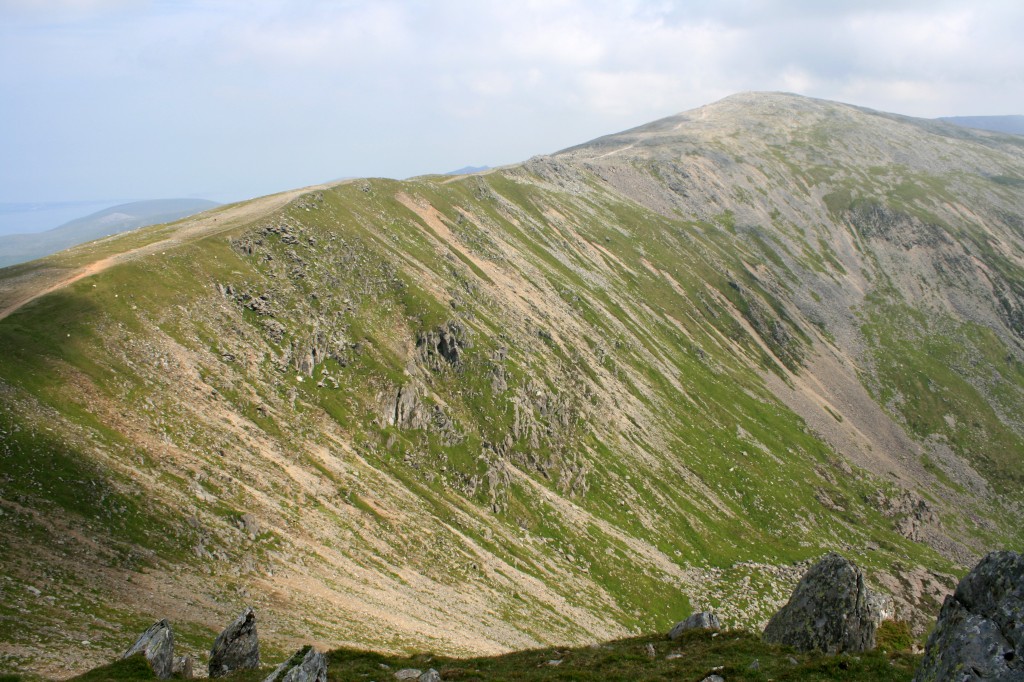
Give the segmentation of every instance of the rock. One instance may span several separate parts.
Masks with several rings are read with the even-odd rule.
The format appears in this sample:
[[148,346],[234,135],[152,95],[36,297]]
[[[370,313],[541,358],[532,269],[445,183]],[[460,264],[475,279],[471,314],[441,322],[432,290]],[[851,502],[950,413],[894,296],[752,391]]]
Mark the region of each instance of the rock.
[[725,682],[724,678],[717,674],[713,674],[703,678],[702,682]]
[[194,674],[193,671],[193,660],[191,656],[177,656],[173,658],[172,673],[175,678],[184,679],[192,679]]
[[394,676],[398,681],[418,680],[423,673],[424,672],[418,669],[406,668],[408,669],[402,669],[396,672]]
[[674,625],[668,634],[669,639],[674,640],[680,637],[683,632],[696,629],[713,630],[719,630],[721,626],[719,619],[716,614],[706,611],[691,614],[687,619]]
[[926,644],[924,657],[915,674],[914,682],[993,680],[1024,682],[1024,556],[1014,551],[991,552],[959,583],[953,595],[947,597],[939,613],[936,625]]
[[863,652],[874,648],[876,623],[868,603],[868,594],[861,571],[856,565],[836,553],[830,553],[809,569],[800,581],[786,605],[771,618],[763,634],[764,642],[791,646],[801,652],[817,650],[827,653]]
[[418,682],[441,682],[442,680],[440,673],[436,669],[431,668],[418,677]]
[[259,651],[255,611],[248,606],[216,639],[211,650],[208,669],[210,678],[221,677],[237,670],[248,669],[255,669],[259,667]]
[[876,629],[883,621],[895,619],[895,604],[893,599],[890,595],[869,591],[868,594],[868,606],[875,624]]
[[327,682],[327,661],[325,656],[311,647],[304,647],[278,666],[271,675],[265,678],[264,682]]
[[172,676],[174,660],[173,650],[174,646],[174,636],[169,621],[163,619],[149,627],[124,654],[122,658],[126,659],[137,654],[143,654],[158,678],[167,679]]
[[648,658],[655,658],[657,654],[655,648],[652,643],[647,643],[645,647],[645,652]]

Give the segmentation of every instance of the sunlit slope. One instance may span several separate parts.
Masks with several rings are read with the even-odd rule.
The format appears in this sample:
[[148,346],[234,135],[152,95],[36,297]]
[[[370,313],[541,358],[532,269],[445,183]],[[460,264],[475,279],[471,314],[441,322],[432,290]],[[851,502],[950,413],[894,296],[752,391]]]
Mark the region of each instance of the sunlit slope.
[[[187,238],[138,252],[24,305],[0,322],[2,508],[5,521],[0,649],[9,664],[57,671],[64,662],[44,642],[73,644],[78,668],[123,649],[126,633],[166,615],[195,652],[242,604],[255,604],[273,641],[483,654],[550,643],[579,643],[667,627],[696,607],[713,607],[730,623],[757,626],[786,598],[804,560],[836,548],[868,567],[879,588],[895,593],[899,616],[925,623],[956,565],[990,547],[1019,543],[1022,356],[1013,310],[1020,310],[1021,207],[1011,179],[1024,177],[1019,149],[995,137],[946,138],[907,122],[819,102],[765,95],[726,101],[717,129],[694,129],[692,143],[650,139],[651,156],[584,148],[471,177],[357,181],[300,194],[281,208],[269,203],[230,223],[193,225]],[[764,127],[749,125],[765,103],[794,107],[786,121],[796,130],[807,105],[884,135],[921,130],[913,146],[955,144],[949,165],[968,151],[1003,164],[1000,183],[969,164],[944,195],[925,182],[900,201],[882,190],[917,167],[847,155],[839,179],[818,176],[801,155],[830,155],[835,137],[802,145],[782,137],[766,152]],[[936,207],[949,250],[988,275],[991,288],[932,276],[945,253],[899,242],[925,224],[924,202]],[[859,169],[877,162],[886,170],[870,185]]]

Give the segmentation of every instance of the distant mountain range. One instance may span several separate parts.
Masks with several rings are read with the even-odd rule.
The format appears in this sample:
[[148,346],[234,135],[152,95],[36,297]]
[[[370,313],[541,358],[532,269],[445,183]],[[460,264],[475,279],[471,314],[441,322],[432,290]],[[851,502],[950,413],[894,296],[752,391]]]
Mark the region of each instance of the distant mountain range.
[[144,226],[174,221],[219,206],[216,202],[199,199],[161,199],[120,204],[71,221],[50,230],[41,232],[6,235],[0,238],[0,268],[35,259],[93,240]]
[[945,117],[938,119],[946,122],[965,127],[1019,135],[1024,135],[1024,115],[1005,115],[1003,116],[965,116]]

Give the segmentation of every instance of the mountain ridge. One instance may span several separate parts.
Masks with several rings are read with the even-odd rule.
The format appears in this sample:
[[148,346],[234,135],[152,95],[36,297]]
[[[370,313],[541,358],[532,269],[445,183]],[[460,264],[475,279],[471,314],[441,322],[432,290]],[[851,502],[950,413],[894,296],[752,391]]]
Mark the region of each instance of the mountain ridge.
[[456,179],[360,180],[281,195],[214,223],[220,213],[140,232],[0,273],[1,289],[33,293],[100,258],[115,257],[110,268],[58,287],[0,320],[0,342],[10,351],[0,365],[4,515],[11,519],[4,590],[16,596],[0,621],[3,664],[59,670],[33,639],[55,638],[56,611],[27,599],[42,574],[67,628],[97,646],[73,645],[77,656],[96,659],[127,629],[172,613],[187,647],[253,594],[279,641],[477,653],[614,638],[665,625],[689,609],[716,607],[726,621],[754,628],[786,598],[805,561],[827,549],[848,550],[896,600],[898,616],[923,628],[960,568],[988,548],[1020,541],[1019,418],[1024,385],[1020,328],[1021,200],[1013,179],[1024,177],[1021,147],[992,136],[792,96],[748,94],[511,167]]
[[163,199],[127,203],[109,207],[44,231],[39,232],[4,235],[0,245],[0,267],[12,265],[48,255],[85,242],[144,226],[175,221],[202,211],[215,208],[221,204],[211,201],[195,199]]

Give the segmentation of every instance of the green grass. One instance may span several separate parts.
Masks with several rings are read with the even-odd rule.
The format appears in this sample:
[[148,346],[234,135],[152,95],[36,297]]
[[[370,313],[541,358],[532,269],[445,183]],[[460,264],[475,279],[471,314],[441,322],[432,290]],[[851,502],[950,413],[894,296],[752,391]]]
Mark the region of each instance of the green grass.
[[[717,633],[695,631],[673,642],[663,636],[651,635],[574,648],[546,648],[485,657],[457,658],[422,654],[400,657],[349,649],[330,651],[328,677],[333,682],[360,682],[393,679],[394,673],[402,669],[437,670],[445,681],[480,682],[516,681],[529,682],[556,681],[618,681],[701,680],[712,673],[736,682],[765,682],[769,680],[809,682],[840,680],[848,681],[899,682],[910,680],[920,657],[907,654],[904,638],[885,638],[889,652],[879,650],[855,655],[798,654],[789,649],[762,643],[758,637],[740,630]],[[95,682],[155,679],[144,659],[135,657],[95,669],[73,679],[79,682]],[[270,668],[254,671],[239,671],[224,679],[245,682],[263,680]]]
[[153,680],[158,679],[144,656],[140,654],[126,659],[119,660],[109,664],[99,667],[70,679],[74,682],[116,682],[134,680]]

